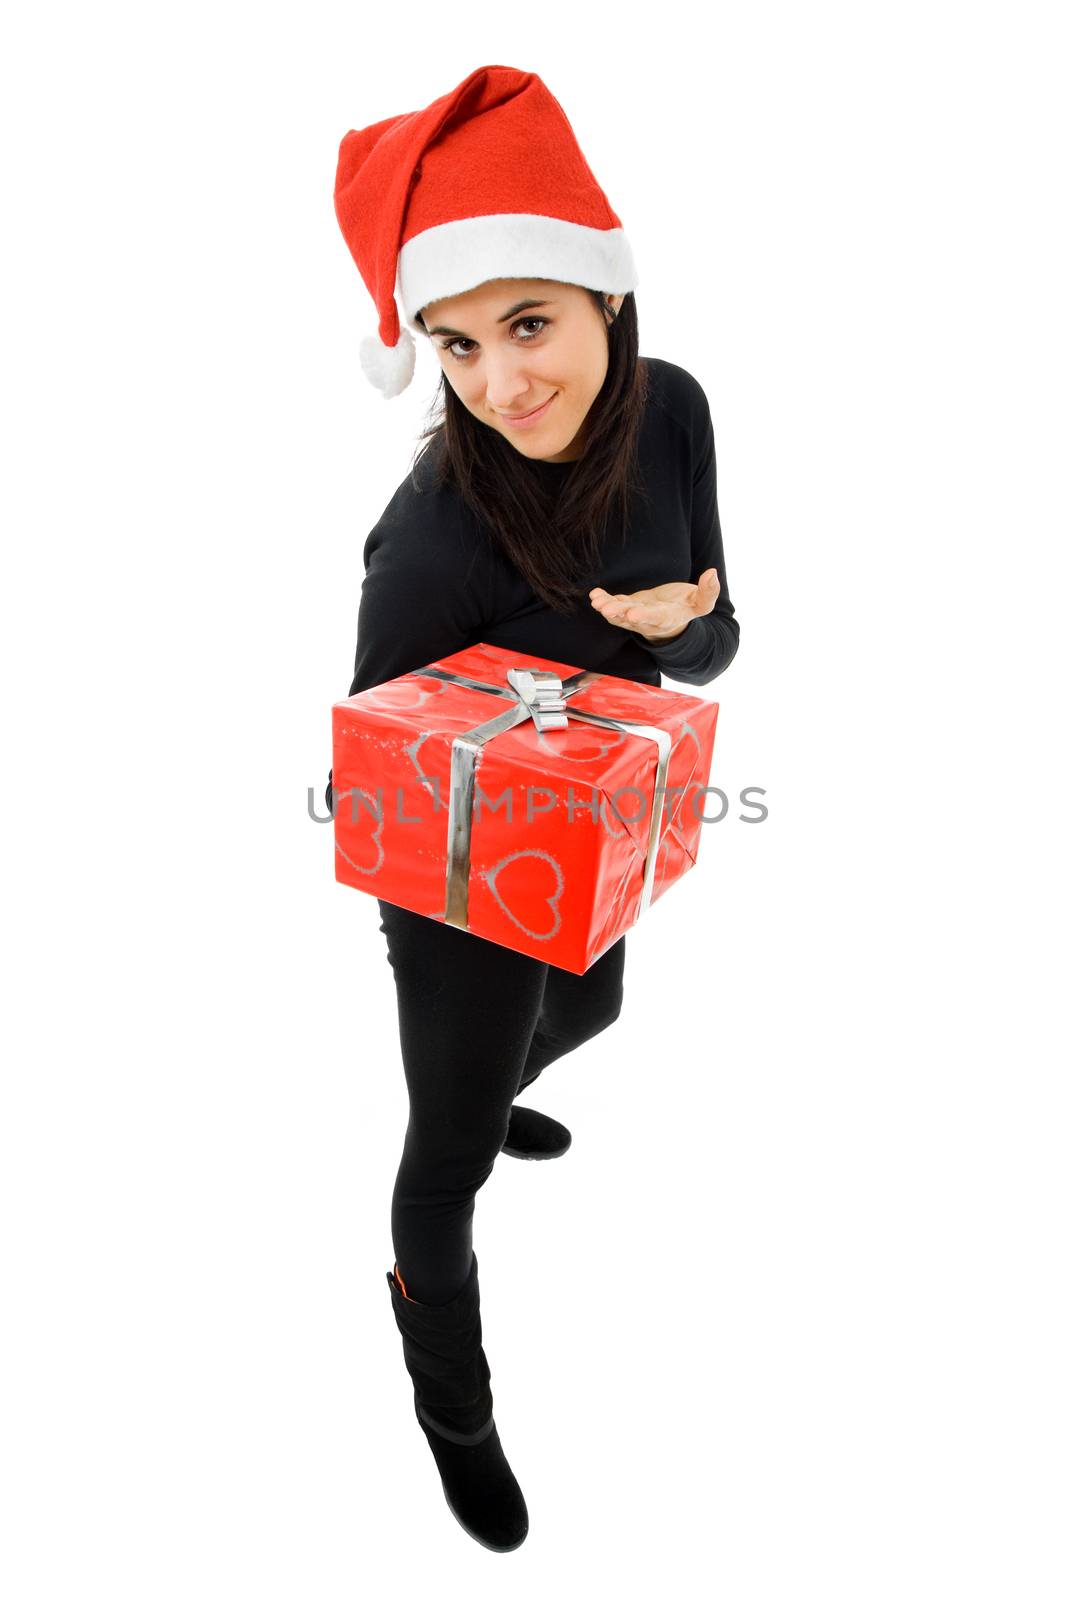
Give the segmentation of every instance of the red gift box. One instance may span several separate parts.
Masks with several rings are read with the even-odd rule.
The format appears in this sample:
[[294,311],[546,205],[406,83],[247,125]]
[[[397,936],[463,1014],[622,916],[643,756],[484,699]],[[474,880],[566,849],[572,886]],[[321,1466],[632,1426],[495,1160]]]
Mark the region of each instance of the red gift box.
[[333,777],[336,878],[339,882],[581,975],[696,861],[719,703],[480,643],[333,704]]

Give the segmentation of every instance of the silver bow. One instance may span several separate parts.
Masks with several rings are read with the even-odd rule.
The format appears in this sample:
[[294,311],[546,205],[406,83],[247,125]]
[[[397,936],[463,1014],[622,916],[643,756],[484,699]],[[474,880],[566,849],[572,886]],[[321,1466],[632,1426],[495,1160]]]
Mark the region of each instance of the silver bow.
[[560,677],[545,669],[512,668],[507,671],[507,679],[524,703],[530,707],[536,730],[567,728],[567,718]]

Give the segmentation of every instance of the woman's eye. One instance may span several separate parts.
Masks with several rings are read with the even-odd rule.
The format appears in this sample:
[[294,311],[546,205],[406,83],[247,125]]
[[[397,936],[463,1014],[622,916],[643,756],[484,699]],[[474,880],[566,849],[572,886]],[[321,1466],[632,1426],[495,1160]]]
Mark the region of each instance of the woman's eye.
[[[541,317],[529,317],[521,319],[512,325],[512,333],[517,328],[528,326],[532,324],[537,324],[536,332],[519,340],[520,343],[528,343],[533,341],[547,324],[549,319]],[[460,338],[453,338],[444,342],[441,348],[449,353],[454,360],[462,363],[470,358],[470,352],[464,353],[458,351],[455,347],[459,345],[473,343],[473,341]]]

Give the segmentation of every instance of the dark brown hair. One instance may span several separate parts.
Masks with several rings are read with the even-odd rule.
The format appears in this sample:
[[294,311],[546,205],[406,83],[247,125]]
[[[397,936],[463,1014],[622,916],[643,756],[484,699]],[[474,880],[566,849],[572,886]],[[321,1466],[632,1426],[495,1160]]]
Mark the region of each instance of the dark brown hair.
[[627,294],[617,315],[602,292],[587,290],[607,320],[608,364],[604,382],[590,409],[586,448],[557,488],[546,484],[542,471],[463,405],[442,371],[434,408],[443,397],[443,407],[420,437],[423,447],[415,458],[413,473],[425,457],[436,471],[436,486],[450,484],[533,588],[553,610],[572,613],[590,588],[604,537],[614,518],[625,532],[631,495],[649,498],[638,469],[638,437],[648,389],[647,367],[638,355],[638,325],[633,293]]

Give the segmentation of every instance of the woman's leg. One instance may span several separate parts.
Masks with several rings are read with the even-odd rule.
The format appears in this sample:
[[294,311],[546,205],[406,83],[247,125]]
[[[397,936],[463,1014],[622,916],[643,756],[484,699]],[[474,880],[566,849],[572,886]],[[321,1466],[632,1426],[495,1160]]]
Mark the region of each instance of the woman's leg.
[[546,964],[452,926],[379,900],[397,994],[401,1050],[409,1098],[409,1121],[393,1193],[391,1219],[394,1255],[410,1297],[427,1304],[445,1304],[466,1283],[472,1266],[474,1197],[489,1175],[507,1134],[510,1109],[521,1079],[540,1012],[549,970]]
[[619,1017],[622,1005],[626,939],[624,934],[581,976],[555,967],[548,967],[541,1011],[527,1055],[517,1093],[521,1093],[551,1063],[601,1032]]

